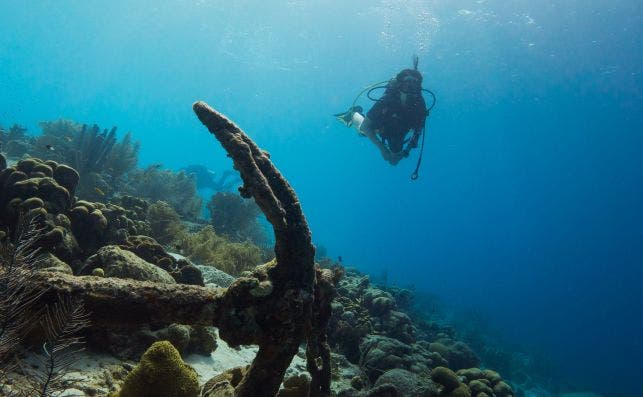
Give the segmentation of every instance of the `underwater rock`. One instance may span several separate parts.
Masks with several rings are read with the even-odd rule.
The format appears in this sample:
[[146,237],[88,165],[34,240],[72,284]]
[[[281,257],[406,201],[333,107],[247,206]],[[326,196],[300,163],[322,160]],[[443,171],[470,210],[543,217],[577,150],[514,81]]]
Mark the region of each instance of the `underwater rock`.
[[370,279],[368,276],[360,274],[356,271],[352,269],[346,269],[346,275],[338,282],[337,289],[339,295],[355,300],[362,297],[370,284]]
[[508,383],[504,382],[499,374],[495,371],[488,369],[482,370],[478,368],[470,368],[457,371],[457,374],[464,383],[467,384],[473,397],[480,397],[485,395],[499,397],[510,397],[514,396],[513,390]]
[[206,286],[209,286],[221,288],[227,288],[235,281],[234,277],[212,266],[208,266],[194,265],[202,272],[203,280]]
[[479,366],[480,360],[477,355],[473,352],[469,346],[463,342],[454,340],[449,338],[441,338],[431,343],[429,346],[430,351],[439,353],[442,357],[448,361],[448,367],[454,370],[477,367]]
[[177,260],[171,255],[159,244],[152,237],[136,235],[137,236],[129,236],[119,247],[132,252],[141,258],[151,263],[168,272],[178,283],[182,284],[197,285],[204,286],[203,276],[200,270],[188,261],[184,259]]
[[235,397],[235,389],[246,375],[248,368],[246,367],[235,367],[224,372],[214,377],[206,382],[203,387],[201,397]]
[[154,331],[146,331],[147,337],[154,341],[166,340],[170,341],[183,357],[190,354],[196,354],[208,356],[217,348],[216,332],[214,328],[197,325],[193,326],[180,324],[171,324],[170,326]]
[[425,378],[406,370],[397,368],[387,371],[379,377],[375,383],[375,387],[386,384],[390,384],[394,386],[399,396],[412,397],[438,397],[438,392],[437,388],[430,379]]
[[175,280],[165,271],[156,266],[145,261],[130,251],[124,250],[117,246],[108,245],[99,249],[97,253],[88,258],[84,266],[80,271],[80,275],[91,275],[94,269],[99,268],[103,269],[105,276],[143,281],[149,281],[161,283],[175,283]]
[[388,313],[379,317],[376,316],[372,317],[372,322],[375,330],[379,333],[399,340],[410,345],[415,342],[415,328],[413,322],[407,314],[399,311],[389,311]]
[[45,252],[38,256],[37,263],[39,269],[44,270],[62,273],[72,275],[73,273],[72,268],[66,263],[58,258],[50,252]]
[[113,325],[94,327],[87,332],[88,342],[98,350],[106,352],[123,360],[137,360],[150,345],[156,342],[165,340],[170,342],[180,353],[184,357],[190,354],[196,354],[209,356],[217,347],[216,333],[212,327],[183,325],[174,323],[162,328],[153,330],[149,324],[137,327]]
[[183,284],[204,286],[205,285],[201,271],[201,270],[187,260],[185,259],[180,259],[176,261],[176,266],[178,273],[176,276],[172,274],[177,282]]
[[1,152],[0,155],[0,171],[4,170],[7,166],[7,162],[5,157]]
[[208,356],[217,349],[217,340],[215,328],[198,325],[190,326],[190,338],[187,350],[188,355],[192,353],[201,355]]
[[295,375],[285,378],[283,382],[283,388],[277,393],[277,397],[292,397],[309,396],[310,382],[310,375],[303,373]]
[[362,354],[360,361],[361,365],[367,369],[367,373],[372,382],[375,382],[381,374],[390,369],[401,368],[408,369],[413,362],[412,356],[413,352],[412,347],[397,340],[383,336],[371,335],[365,337],[360,345],[360,350]]
[[110,397],[198,397],[200,390],[196,371],[182,361],[180,354],[169,341],[161,341],[153,344],[143,355],[139,364],[126,378],[119,392],[111,395]]
[[435,367],[431,372],[431,379],[436,383],[441,385],[445,391],[449,392],[458,388],[461,384],[455,372],[448,368],[444,367]]
[[366,289],[363,294],[363,302],[369,311],[374,316],[381,316],[387,314],[396,307],[396,303],[392,295],[385,291],[372,287]]

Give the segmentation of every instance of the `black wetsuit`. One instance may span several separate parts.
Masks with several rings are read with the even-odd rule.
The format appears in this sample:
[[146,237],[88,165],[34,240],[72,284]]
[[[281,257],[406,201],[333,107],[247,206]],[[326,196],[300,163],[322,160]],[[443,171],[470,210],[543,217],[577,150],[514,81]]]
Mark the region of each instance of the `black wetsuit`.
[[415,134],[413,138],[412,147],[417,146],[417,140],[423,128],[426,112],[426,104],[420,92],[415,94],[407,94],[406,104],[402,104],[400,93],[396,83],[393,81],[388,84],[384,94],[381,99],[377,101],[367,113],[367,117],[371,122],[370,127],[374,131],[379,134],[384,142],[394,154],[401,151],[405,142],[405,138],[409,130],[414,130]]

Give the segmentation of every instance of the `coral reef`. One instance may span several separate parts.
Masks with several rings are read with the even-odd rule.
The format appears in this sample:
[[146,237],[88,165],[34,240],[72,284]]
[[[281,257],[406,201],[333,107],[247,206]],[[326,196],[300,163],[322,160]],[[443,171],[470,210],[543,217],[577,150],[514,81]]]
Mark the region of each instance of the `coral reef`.
[[189,176],[183,172],[174,172],[170,170],[163,170],[159,164],[155,164],[143,169],[137,169],[128,173],[128,184],[121,190],[125,193],[144,198],[150,202],[165,201],[184,218],[188,220],[196,220],[201,211],[202,202],[197,194],[195,181],[193,177]]
[[233,241],[241,242],[239,241],[249,240],[257,244],[262,245],[266,239],[264,231],[259,222],[258,217],[262,212],[253,200],[245,200],[237,194],[226,192],[218,192],[212,196],[210,201],[207,205],[211,218],[211,222],[215,230],[218,234],[226,236]]
[[[332,345],[365,372],[366,378],[361,378],[349,388],[342,389],[340,395],[359,397],[385,395],[438,396],[437,389],[429,378],[432,369],[443,366],[457,381],[452,390],[446,391],[438,395],[463,396],[471,394],[468,384],[460,384],[454,371],[464,368],[477,367],[481,362],[468,345],[456,338],[453,329],[424,321],[416,322],[413,317],[415,296],[412,290],[394,287],[372,285],[368,277],[349,269],[337,285],[338,296],[331,306],[333,311],[330,321],[329,337]],[[321,261],[327,265],[333,266],[332,261]],[[383,378],[384,374],[391,375]]]
[[0,171],[0,221],[0,229],[9,234],[16,229],[21,214],[27,214],[31,216],[39,215],[42,221],[43,235],[37,244],[45,251],[50,252],[66,262],[70,262],[78,253],[79,249],[70,229],[70,219],[65,215],[71,207],[72,199],[78,180],[78,174],[70,167],[51,161],[44,162],[38,159],[28,158],[20,161],[12,166]]
[[80,125],[71,120],[59,120],[39,123],[43,133],[37,137],[30,153],[45,159],[49,159],[68,164],[77,170],[81,177],[78,192],[79,196],[86,200],[103,201],[112,196],[114,192],[121,188],[125,174],[134,169],[137,163],[139,143],[132,141],[131,134],[127,133],[121,142],[117,142],[116,133],[116,128],[101,130],[99,126]]
[[137,235],[139,231],[137,226],[141,224],[133,221],[126,216],[126,212],[123,208],[113,204],[105,204],[98,202],[89,202],[82,200],[78,200],[69,211],[69,218],[71,222],[71,229],[81,250],[81,257],[84,259],[96,253],[101,247],[111,244],[121,244],[125,242],[130,235]]
[[120,391],[111,397],[198,397],[200,392],[196,371],[183,362],[178,351],[168,341],[161,341],[153,344],[143,355],[139,364],[126,378]]
[[[264,153],[235,125],[202,103],[197,103],[194,108],[199,117],[217,137],[233,159],[244,181],[243,195],[253,195],[275,230],[275,260],[269,264],[256,268],[252,273],[238,279],[226,290],[211,290],[196,286],[180,286],[106,277],[79,277],[58,273],[36,274],[29,286],[36,288],[48,287],[41,300],[51,299],[51,294],[71,294],[84,299],[96,327],[102,324],[155,324],[159,325],[175,323],[194,324],[214,324],[218,326],[221,338],[233,346],[244,344],[258,344],[259,351],[248,371],[235,389],[236,396],[275,395],[288,365],[304,339],[308,342],[307,366],[311,371],[311,387],[315,393],[326,393],[330,388],[330,356],[324,335],[334,289],[332,272],[314,268],[314,252],[308,227],[295,194]],[[160,245],[139,236],[129,236],[121,247],[129,250],[151,263],[159,265],[171,265]],[[89,216],[95,213],[82,204]],[[101,218],[95,214],[96,220],[105,226]]]
[[[195,378],[186,368],[179,355],[211,353],[218,345],[213,326],[219,327],[220,351],[245,345],[259,346],[253,364],[224,372],[207,382],[200,396],[341,396],[346,397],[417,396],[446,397],[450,396],[499,397],[513,396],[512,388],[494,371],[479,369],[480,359],[453,329],[417,314],[418,301],[414,289],[375,285],[359,272],[341,269],[320,250],[319,261],[325,267],[315,266],[315,252],[306,220],[293,190],[261,149],[233,123],[203,103],[196,103],[194,111],[229,154],[243,181],[239,196],[230,193],[215,195],[210,203],[213,225],[193,222],[201,203],[194,205],[195,180],[191,175],[163,170],[158,165],[134,171],[127,167],[108,172],[109,160],[117,147],[115,132],[63,122],[43,126],[56,149],[44,153],[55,157],[68,149],[97,154],[102,160],[93,163],[79,154],[77,166],[85,171],[94,168],[103,180],[119,179],[114,191],[104,191],[98,201],[78,200],[75,196],[85,179],[76,170],[52,160],[24,159],[0,172],[0,241],[12,240],[20,214],[27,213],[42,219],[42,235],[35,241],[39,269],[24,282],[30,290],[43,291],[33,298],[33,310],[61,296],[83,299],[92,319],[92,327],[84,332],[92,346],[124,358],[138,357],[148,346],[139,366],[130,374],[117,395],[200,395],[198,385],[190,381],[188,394],[164,386],[161,382]],[[251,241],[261,209],[275,232],[274,258],[268,261]],[[172,377],[159,372],[171,369],[180,375]],[[161,380],[144,387],[146,381],[161,376]],[[125,195],[121,188],[142,197]],[[345,355],[331,354],[331,347]],[[86,146],[77,145],[81,135]],[[169,364],[160,369],[159,360]],[[299,348],[305,339],[306,351]]]

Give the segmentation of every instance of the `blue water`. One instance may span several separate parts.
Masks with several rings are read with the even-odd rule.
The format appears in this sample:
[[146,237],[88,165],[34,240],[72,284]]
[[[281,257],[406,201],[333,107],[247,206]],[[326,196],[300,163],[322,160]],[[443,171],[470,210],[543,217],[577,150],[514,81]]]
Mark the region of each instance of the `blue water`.
[[[594,1],[355,1],[270,1],[192,1],[28,2],[4,0],[0,2],[0,124],[20,123],[38,132],[37,121],[66,118],[132,132],[142,143],[141,164],[160,163],[175,169],[197,162],[216,170],[230,169],[230,161],[190,111],[192,102],[201,98],[232,118],[266,149],[297,191],[317,242],[349,264],[376,275],[386,271],[389,281],[436,293],[452,307],[473,308],[487,316],[508,340],[524,343],[552,357],[570,383],[606,392],[636,395],[643,367],[643,99],[642,95],[643,51],[643,4],[637,0]],[[363,86],[387,79],[408,66],[417,52],[425,83],[439,98],[428,124],[428,136],[419,180],[409,180],[418,151],[395,167],[387,166],[371,144],[335,121],[332,114],[346,109]]]

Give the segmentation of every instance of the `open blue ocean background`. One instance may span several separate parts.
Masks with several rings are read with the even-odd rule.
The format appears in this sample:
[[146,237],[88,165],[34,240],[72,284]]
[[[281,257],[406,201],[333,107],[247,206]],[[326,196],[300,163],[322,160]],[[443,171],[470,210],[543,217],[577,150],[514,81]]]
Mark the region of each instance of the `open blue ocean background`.
[[[379,0],[375,1],[16,1],[0,0],[0,125],[23,124],[36,134],[38,121],[66,118],[132,132],[141,143],[141,164],[160,163],[174,169],[197,163],[219,172],[231,168],[230,161],[192,113],[191,104],[200,98],[230,116],[265,149],[299,194],[316,243],[349,265],[398,285],[414,285],[418,293],[435,293],[449,310],[477,313],[507,341],[550,358],[560,376],[571,384],[611,395],[640,396],[643,366],[643,3],[635,0],[501,1],[484,0],[426,1]],[[345,110],[364,86],[393,77],[400,69],[411,67],[411,55],[418,54],[425,87],[435,92],[439,100],[429,119],[424,159],[418,181],[409,180],[419,151],[395,167],[387,165],[368,141],[336,121],[331,114]]]

